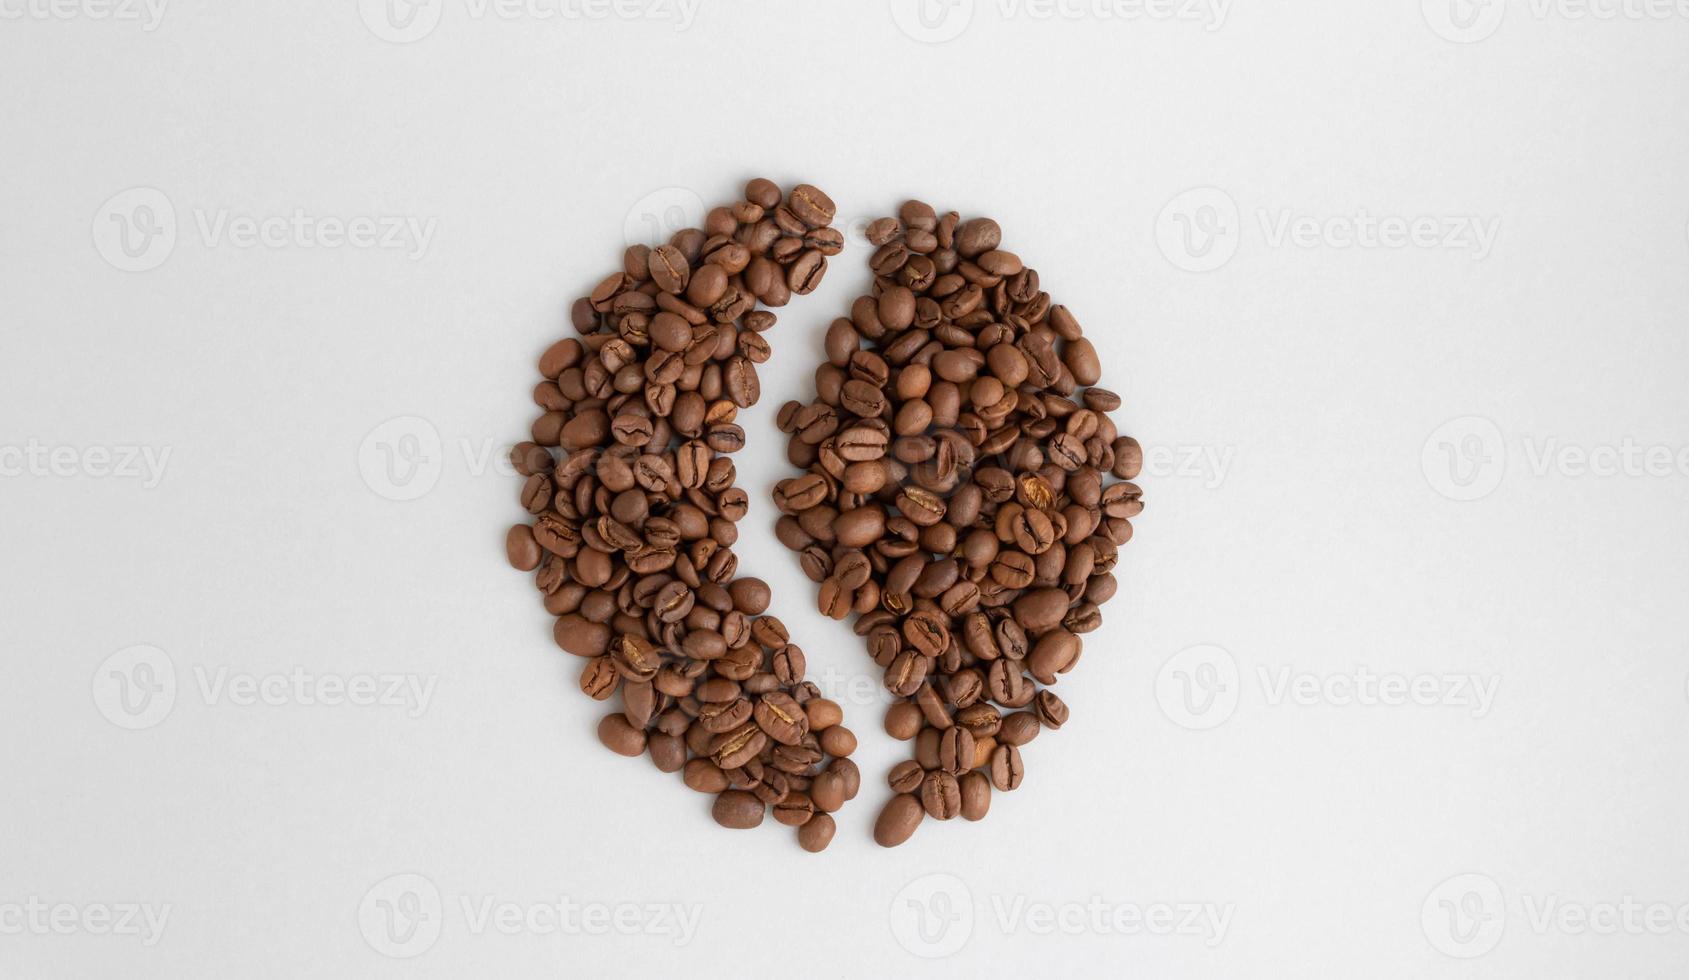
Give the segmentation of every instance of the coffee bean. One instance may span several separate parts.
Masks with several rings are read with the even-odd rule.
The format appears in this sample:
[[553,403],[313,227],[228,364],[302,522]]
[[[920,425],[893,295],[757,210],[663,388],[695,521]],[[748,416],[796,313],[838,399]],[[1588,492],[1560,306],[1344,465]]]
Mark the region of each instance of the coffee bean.
[[632,726],[622,714],[617,713],[603,716],[597,728],[599,741],[616,754],[632,757],[641,755],[645,752],[647,736],[644,731]]
[[837,773],[828,771],[816,776],[811,785],[809,793],[817,810],[828,813],[835,812],[843,806],[846,796],[845,780]]
[[831,842],[835,834],[836,826],[833,816],[820,812],[804,823],[798,830],[798,839],[801,847],[806,851],[816,853],[823,851]]
[[901,702],[891,705],[885,715],[885,728],[888,734],[897,739],[906,741],[914,738],[921,728],[922,722],[921,712],[914,704],[907,702]]
[[821,748],[829,754],[838,757],[848,756],[854,752],[857,744],[854,734],[847,728],[841,725],[836,725],[823,730],[819,737]]
[[701,757],[688,760],[683,769],[683,777],[687,786],[699,792],[715,794],[727,789],[729,784],[727,776],[710,760]]
[[809,184],[799,184],[793,188],[788,199],[788,205],[796,216],[808,226],[812,228],[820,228],[831,224],[836,212],[836,208],[832,199],[819,189]]
[[883,847],[894,847],[908,840],[918,827],[925,812],[918,797],[907,792],[893,797],[885,806],[876,819],[873,834],[875,842]]
[[990,768],[990,776],[992,784],[997,790],[1010,791],[1019,787],[1024,775],[1019,750],[1013,745],[999,744],[991,755]]
[[1009,714],[1004,718],[996,738],[1000,744],[1018,747],[1031,741],[1038,733],[1040,726],[1037,716],[1029,712],[1022,711]]
[[906,760],[895,765],[888,776],[888,782],[892,790],[897,793],[913,793],[918,792],[926,776],[925,770],[914,760]]
[[920,795],[922,806],[926,814],[938,820],[948,820],[953,818],[960,812],[961,802],[960,788],[955,775],[946,771],[934,771],[927,774],[921,786]]
[[1013,607],[1015,622],[1031,633],[1041,633],[1059,624],[1069,605],[1068,595],[1058,588],[1033,589],[1014,601]]
[[985,774],[977,771],[968,773],[959,779],[960,801],[960,812],[964,819],[971,821],[977,821],[984,818],[989,810],[991,790],[991,783]]
[[1078,658],[1082,644],[1077,635],[1065,629],[1058,628],[1049,631],[1040,637],[1027,659],[1027,665],[1034,678],[1043,684],[1055,684],[1057,674],[1066,672]]
[[1035,700],[1035,708],[1039,719],[1044,726],[1053,729],[1058,729],[1068,720],[1068,707],[1053,691],[1040,691]]
[[[782,691],[775,691],[763,695],[758,701],[755,708],[756,723],[769,737],[780,743],[789,745],[798,743],[809,730],[808,718],[802,707],[788,694]],[[822,748],[827,748],[824,740]]]
[[718,795],[712,807],[712,815],[718,824],[731,829],[747,829],[757,827],[762,823],[765,813],[765,804],[753,794],[740,790],[726,790]]
[[506,547],[508,560],[513,567],[523,571],[532,571],[541,563],[542,549],[535,539],[532,529],[529,525],[515,525],[507,532]]
[[572,614],[559,617],[554,626],[554,638],[558,646],[572,654],[583,657],[595,657],[603,655],[609,648],[612,633],[608,626],[590,621],[581,616]]
[[953,726],[944,731],[939,740],[939,754],[940,766],[944,771],[958,775],[967,771],[972,767],[975,746],[973,733],[965,727]]
[[802,826],[813,818],[816,812],[813,802],[807,793],[799,792],[790,792],[777,804],[773,806],[773,814],[776,821],[787,826]]

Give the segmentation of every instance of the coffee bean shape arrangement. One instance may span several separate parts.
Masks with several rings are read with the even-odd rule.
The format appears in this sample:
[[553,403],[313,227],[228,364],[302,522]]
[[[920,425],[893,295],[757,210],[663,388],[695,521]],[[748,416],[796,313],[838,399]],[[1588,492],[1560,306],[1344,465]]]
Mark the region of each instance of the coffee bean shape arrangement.
[[800,845],[811,852],[825,849],[836,831],[832,814],[858,793],[861,773],[849,758],[857,742],[836,705],[805,679],[805,655],[778,619],[766,614],[771,590],[761,579],[737,576],[737,524],[749,506],[731,457],[746,441],[736,415],[760,398],[757,365],[767,360],[774,309],[815,288],[845,240],[832,226],[835,204],[816,187],[800,183],[786,195],[768,179],[749,181],[741,201],[709,211],[703,229],[683,229],[659,247],[630,246],[618,269],[572,305],[573,336],[558,341],[541,355],[534,399],[543,412],[511,456],[524,481],[519,499],[532,518],[507,532],[507,555],[514,568],[534,572],[560,648],[581,659],[580,689],[590,697],[618,705],[598,723],[598,739],[618,755],[646,757],[662,772],[681,772],[688,787],[714,796],[713,818],[729,829],[759,826],[772,806],[775,821],[795,828]]
[[1051,687],[1079,661],[1083,636],[1100,626],[1100,608],[1117,590],[1113,569],[1143,504],[1137,484],[1143,454],[1136,440],[1120,435],[1109,415],[1122,400],[1101,386],[1098,354],[1073,314],[1041,290],[1037,272],[1001,246],[1001,227],[988,217],[967,221],[915,200],[867,226],[874,285],[827,332],[814,402],[784,404],[778,416],[791,463],[804,472],[776,484],[777,533],[817,584],[820,612],[839,621],[851,616],[895,701],[884,715],[887,733],[913,743],[913,757],[888,774],[893,796],[875,821],[874,840],[889,848],[907,840],[925,818],[981,820],[995,791],[1014,791],[1024,779],[1022,749],[1045,728],[1061,728],[1069,709]]

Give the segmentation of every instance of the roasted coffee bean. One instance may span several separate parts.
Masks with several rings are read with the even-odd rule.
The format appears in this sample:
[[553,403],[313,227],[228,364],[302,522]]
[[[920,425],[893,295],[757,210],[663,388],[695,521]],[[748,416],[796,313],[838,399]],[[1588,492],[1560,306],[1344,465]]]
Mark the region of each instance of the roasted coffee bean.
[[520,524],[512,527],[507,534],[506,545],[508,560],[513,567],[523,571],[531,571],[539,566],[543,553],[540,545],[535,539],[532,529],[529,525]]
[[818,813],[802,824],[798,831],[798,839],[801,847],[807,852],[818,853],[827,847],[835,836],[836,825],[833,817],[826,813]]
[[618,754],[631,757],[645,754],[647,737],[644,731],[631,725],[623,714],[616,713],[602,717],[597,729],[599,739],[605,746]]
[[920,790],[921,803],[926,814],[938,820],[948,820],[953,818],[960,812],[961,802],[960,788],[956,776],[948,771],[935,771],[926,774]]
[[826,729],[820,733],[819,742],[822,749],[832,756],[843,758],[853,753],[857,745],[857,741],[852,731],[842,725],[836,725]]
[[914,760],[906,760],[895,765],[888,776],[889,787],[896,793],[913,793],[919,791],[926,775],[919,763]]
[[1019,750],[1014,745],[1001,744],[991,753],[990,770],[991,783],[997,790],[1010,791],[1019,787],[1024,775]]
[[725,790],[717,796],[712,808],[712,816],[721,826],[733,829],[748,829],[761,825],[765,814],[765,804],[752,793],[741,790]]
[[896,739],[905,741],[915,738],[922,725],[922,717],[920,709],[913,703],[905,701],[894,704],[887,709],[884,722],[887,733]]
[[[755,707],[755,718],[758,726],[771,738],[780,743],[789,745],[798,743],[809,730],[808,717],[803,708],[788,694],[782,691],[775,691],[762,695]],[[823,749],[827,747],[823,739]]]
[[706,758],[696,757],[688,761],[683,768],[683,777],[687,786],[699,792],[715,794],[727,789],[729,785],[728,777],[712,762]]
[[1018,747],[1029,742],[1038,734],[1040,727],[1038,717],[1031,712],[1022,711],[1009,714],[1003,719],[996,737],[1000,744]]
[[810,821],[816,813],[813,802],[806,792],[788,792],[782,800],[773,806],[773,813],[776,821],[787,826],[801,826]]
[[884,847],[894,847],[907,841],[918,827],[925,813],[919,798],[913,794],[902,793],[893,797],[885,806],[876,819],[873,834],[876,843]]
[[1046,690],[1039,692],[1034,702],[1038,718],[1044,726],[1053,729],[1058,729],[1068,720],[1068,707],[1054,692]]
[[944,731],[939,740],[939,759],[941,768],[947,772],[958,775],[971,769],[975,747],[973,734],[967,727],[953,726]]
[[970,821],[977,821],[984,818],[989,810],[991,789],[991,783],[985,773],[974,771],[962,776],[959,780],[961,816]]
[[835,812],[842,807],[846,799],[846,787],[844,777],[836,772],[826,771],[815,777],[810,786],[809,793],[817,810],[828,813]]

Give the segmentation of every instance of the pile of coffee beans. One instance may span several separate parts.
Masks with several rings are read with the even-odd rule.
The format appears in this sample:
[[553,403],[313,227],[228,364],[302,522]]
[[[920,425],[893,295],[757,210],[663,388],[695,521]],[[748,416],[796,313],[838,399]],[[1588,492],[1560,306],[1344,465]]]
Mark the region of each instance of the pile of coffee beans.
[[825,849],[836,832],[832,814],[859,791],[860,772],[849,758],[857,739],[842,723],[842,710],[805,679],[805,656],[778,619],[765,613],[771,596],[766,582],[737,575],[737,523],[746,513],[749,495],[735,484],[734,454],[746,441],[736,416],[760,397],[757,366],[770,356],[765,334],[777,321],[770,310],[814,289],[844,242],[830,197],[803,183],[785,194],[767,179],[749,181],[741,201],[709,211],[703,229],[683,229],[659,247],[629,246],[621,265],[571,308],[575,336],[559,340],[541,355],[534,400],[543,411],[511,458],[525,481],[519,498],[533,519],[510,528],[505,545],[512,566],[535,574],[559,647],[583,660],[579,687],[593,699],[621,703],[598,723],[598,739],[615,753],[641,757],[714,798],[713,815],[723,827],[748,828],[761,824],[769,807],[810,852]]
[[895,700],[884,717],[889,734],[913,742],[913,757],[889,773],[893,796],[876,821],[874,839],[888,848],[908,839],[925,817],[981,819],[994,791],[1014,790],[1025,776],[1021,749],[1045,728],[1061,728],[1069,709],[1050,687],[1080,659],[1081,636],[1099,627],[1101,605],[1117,591],[1112,569],[1143,505],[1134,479],[1143,465],[1140,444],[1119,434],[1108,413],[1120,407],[1120,397],[1100,387],[1099,356],[1072,313],[1041,290],[1037,272],[1001,246],[1001,227],[988,217],[968,220],[915,201],[867,226],[874,286],[828,329],[813,403],[789,402],[778,412],[791,463],[805,471],[776,485],[777,533],[818,586],[820,612],[840,621],[851,615]]

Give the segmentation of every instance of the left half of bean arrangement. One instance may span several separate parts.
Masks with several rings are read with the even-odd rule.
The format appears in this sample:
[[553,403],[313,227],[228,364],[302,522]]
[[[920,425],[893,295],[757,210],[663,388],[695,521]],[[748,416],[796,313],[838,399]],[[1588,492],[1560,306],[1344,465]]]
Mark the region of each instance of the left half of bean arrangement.
[[831,815],[857,794],[861,773],[849,757],[857,743],[839,708],[806,679],[806,658],[781,621],[767,612],[771,590],[762,579],[738,576],[734,546],[750,497],[737,484],[732,456],[746,441],[736,416],[761,396],[757,365],[767,361],[774,309],[815,288],[844,243],[831,198],[814,186],[799,183],[788,192],[760,177],[746,183],[741,199],[708,212],[702,229],[682,229],[661,246],[628,246],[618,268],[572,305],[573,333],[543,351],[533,397],[542,412],[512,454],[528,519],[507,531],[507,555],[514,568],[533,573],[562,650],[581,659],[581,692],[614,708],[597,723],[598,739],[610,750],[680,775],[691,789],[713,795],[712,816],[725,828],[761,826],[770,809],[809,852],[826,849],[836,830]]

